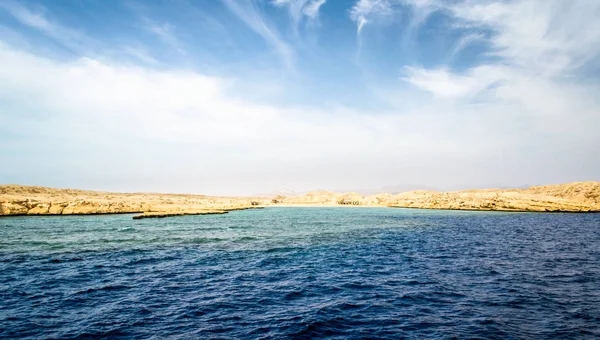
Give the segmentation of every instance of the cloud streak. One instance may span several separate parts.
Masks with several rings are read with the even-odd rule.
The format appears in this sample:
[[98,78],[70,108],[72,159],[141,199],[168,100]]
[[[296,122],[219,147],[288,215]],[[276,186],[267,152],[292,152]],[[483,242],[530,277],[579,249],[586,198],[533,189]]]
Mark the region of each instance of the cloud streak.
[[298,28],[297,27],[304,17],[309,20],[317,20],[319,16],[320,9],[326,2],[326,0],[274,0],[273,3],[276,6],[284,6],[288,8],[289,14],[292,19],[294,28]]
[[174,32],[175,28],[172,24],[166,22],[162,24],[158,24],[147,19],[145,20],[149,23],[146,27],[147,30],[155,35],[160,39],[166,44],[182,55],[186,55],[187,53],[184,49],[180,40],[176,36]]
[[293,68],[295,61],[295,57],[293,49],[289,46],[287,42],[281,38],[279,34],[263,17],[258,8],[258,5],[253,1],[245,1],[241,2],[236,0],[221,0],[229,9],[233,13],[249,27],[263,38],[276,52],[282,60],[284,65],[289,68]]
[[22,24],[30,27],[44,34],[58,43],[76,53],[83,53],[87,52],[89,46],[95,45],[97,43],[78,30],[66,27],[47,18],[45,14],[39,8],[38,11],[32,10],[18,2],[8,0],[0,3],[0,8],[6,11]]

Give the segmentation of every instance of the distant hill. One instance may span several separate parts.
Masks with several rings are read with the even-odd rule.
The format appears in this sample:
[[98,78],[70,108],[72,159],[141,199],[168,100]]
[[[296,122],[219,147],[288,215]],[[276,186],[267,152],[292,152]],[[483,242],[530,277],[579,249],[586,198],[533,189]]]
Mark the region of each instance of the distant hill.
[[438,191],[439,189],[431,186],[418,184],[399,184],[395,185],[389,185],[374,189],[364,189],[344,190],[344,192],[354,192],[358,193],[362,195],[371,195],[384,193],[395,194],[406,192],[421,190]]

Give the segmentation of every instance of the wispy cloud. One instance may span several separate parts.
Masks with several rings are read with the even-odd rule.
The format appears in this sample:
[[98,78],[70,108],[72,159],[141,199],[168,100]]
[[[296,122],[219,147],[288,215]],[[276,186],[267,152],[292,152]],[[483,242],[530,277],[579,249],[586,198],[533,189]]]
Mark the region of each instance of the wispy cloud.
[[[22,24],[37,30],[57,43],[57,44],[66,48],[76,55],[81,56],[81,55],[92,56],[97,54],[100,46],[109,54],[115,55],[124,54],[132,56],[141,61],[147,64],[158,64],[158,61],[148,53],[147,49],[139,44],[135,43],[122,46],[112,46],[115,44],[108,44],[111,46],[104,46],[104,43],[93,38],[81,31],[65,25],[48,17],[50,13],[47,9],[38,6],[34,9],[28,7],[18,2],[8,1],[4,2],[0,2],[0,10],[4,9]],[[172,32],[174,26],[167,24],[159,25],[147,19],[145,20],[148,24],[146,28],[180,53],[185,53],[180,46],[181,45]],[[26,40],[22,39],[22,44],[26,44]]]
[[280,57],[286,67],[293,68],[295,61],[294,51],[284,39],[283,40],[277,30],[271,26],[268,22],[262,15],[257,5],[254,1],[222,0],[222,1],[229,9],[233,13],[255,32],[261,36],[276,52]]
[[297,32],[299,25],[304,18],[313,24],[317,20],[318,20],[321,7],[326,3],[326,0],[273,0],[273,4],[276,6],[287,7],[289,14],[292,19],[293,28]]
[[0,4],[0,6],[7,10],[19,21],[24,24],[43,31],[48,32],[55,32],[57,28],[46,19],[42,13],[35,13],[24,7],[18,3],[9,1],[4,3]]
[[460,37],[454,45],[450,54],[450,58],[454,57],[470,45],[477,42],[482,42],[486,40],[486,36],[482,33],[478,32],[471,32],[473,33],[468,33]]
[[[521,0],[509,2],[489,2],[473,3],[468,1],[446,6],[445,10],[464,27],[489,30],[493,33],[488,36],[479,33],[468,33],[458,40],[452,53],[456,53],[470,43],[477,40],[486,42],[490,47],[489,54],[500,58],[499,62],[489,64],[494,70],[495,76],[505,82],[515,81],[518,74],[518,80],[525,76],[552,82],[556,82],[577,72],[589,62],[593,62],[600,53],[600,24],[592,18],[600,11],[600,3],[593,1],[585,1],[566,3],[558,0],[542,2]],[[435,71],[412,73],[419,79],[426,73],[433,77],[422,78],[432,80],[437,77],[440,83],[452,83],[451,79],[455,79],[458,85],[464,78],[460,75],[452,75],[447,72],[439,73]],[[472,76],[489,78],[490,73],[467,71]],[[409,82],[416,84],[424,84],[428,81],[416,81],[412,78],[408,78]],[[490,79],[480,79],[473,81],[487,83]]]
[[357,23],[357,32],[359,33],[367,23],[375,23],[400,13],[407,7],[412,8],[412,14],[410,18],[411,23],[408,26],[408,31],[413,30],[426,20],[429,15],[437,9],[441,7],[436,0],[357,0],[354,4],[350,11],[350,18]]
[[126,46],[123,48],[123,52],[132,56],[143,62],[143,63],[150,64],[154,65],[159,64],[158,60],[151,56],[147,50],[143,48],[141,48],[137,46]]
[[158,24],[148,19],[145,20],[149,24],[146,26],[147,30],[154,34],[165,43],[170,46],[176,51],[180,54],[185,55],[187,54],[183,47],[181,42],[176,36],[174,32],[175,26],[167,22],[162,24]]
[[350,16],[352,20],[356,22],[357,26],[357,34],[359,35],[366,24],[370,22],[371,20],[375,20],[379,18],[388,16],[392,14],[392,6],[389,0],[360,0],[355,3],[350,12]]
[[312,19],[318,18],[320,9],[326,2],[326,0],[314,0],[309,3],[303,8],[303,13],[308,17]]
[[548,74],[556,73],[581,66],[596,57],[600,49],[600,24],[596,19],[600,9],[600,3],[596,1],[584,1],[566,2],[558,0],[540,1],[531,1],[520,0],[508,2],[484,2],[478,3],[464,2],[447,8],[455,18],[467,24],[492,30],[494,34],[488,39],[493,48],[493,53],[516,65],[535,70]]
[[[511,2],[485,1],[465,1],[445,4],[442,10],[466,33],[457,42],[451,53],[455,53],[475,40],[484,42],[489,49],[486,53],[497,58],[482,65],[472,65],[459,73],[443,66],[431,69],[420,67],[407,67],[402,79],[413,86],[440,98],[478,99],[488,105],[486,113],[495,108],[505,107],[521,121],[536,119],[539,123],[535,128],[547,132],[557,133],[567,126],[578,125],[581,134],[590,136],[591,130],[575,121],[597,124],[600,119],[600,109],[597,102],[591,99],[590,92],[598,88],[598,80],[586,79],[586,67],[598,68],[597,58],[600,54],[600,23],[592,18],[600,11],[600,3],[595,1],[565,2],[557,0],[543,1],[516,0]],[[476,32],[483,29],[491,33],[485,35]]]
[[66,27],[47,18],[42,9],[38,7],[38,10],[33,10],[16,1],[7,0],[0,3],[0,9],[4,9],[22,24],[30,27],[39,31],[63,46],[69,49],[73,52],[80,53],[84,53],[92,46],[96,44],[93,40],[80,31]]

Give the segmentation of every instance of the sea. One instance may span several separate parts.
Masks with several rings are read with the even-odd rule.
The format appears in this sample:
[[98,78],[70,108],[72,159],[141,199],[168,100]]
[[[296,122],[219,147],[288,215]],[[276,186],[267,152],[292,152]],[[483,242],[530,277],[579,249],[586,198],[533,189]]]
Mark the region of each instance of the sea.
[[0,338],[63,339],[121,338],[126,339],[317,339],[600,339],[600,214],[558,214],[448,211],[388,208],[337,207],[333,208],[270,208],[231,212],[224,215],[184,216],[159,219],[133,220],[131,215],[0,217]]

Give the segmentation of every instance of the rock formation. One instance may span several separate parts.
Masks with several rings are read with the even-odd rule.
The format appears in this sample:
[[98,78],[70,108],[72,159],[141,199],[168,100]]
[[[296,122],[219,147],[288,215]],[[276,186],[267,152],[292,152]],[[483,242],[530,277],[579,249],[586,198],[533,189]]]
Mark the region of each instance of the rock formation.
[[81,190],[47,188],[43,187],[11,185],[0,185],[0,216],[17,215],[77,215],[139,213],[137,218],[156,217],[197,214],[221,214],[233,210],[261,207],[270,200],[266,198],[224,197],[211,197],[200,195],[172,194],[140,193],[115,193]]

